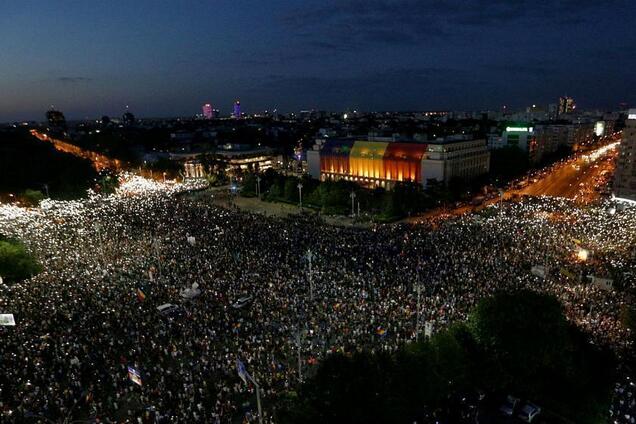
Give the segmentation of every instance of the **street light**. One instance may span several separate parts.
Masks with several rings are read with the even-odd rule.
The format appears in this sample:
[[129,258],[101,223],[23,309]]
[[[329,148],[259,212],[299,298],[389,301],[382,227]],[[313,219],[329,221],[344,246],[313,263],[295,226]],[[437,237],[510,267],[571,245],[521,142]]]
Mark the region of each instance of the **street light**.
[[355,192],[352,191],[350,195],[351,201],[351,214],[353,218],[355,215],[355,209],[354,204],[356,196]]
[[299,190],[299,206],[302,210],[302,190],[303,186],[302,183],[299,182],[297,186]]
[[257,196],[260,200],[260,183],[261,179],[260,176],[257,175],[256,177],[256,181],[257,185],[256,188],[257,194]]
[[299,383],[302,383],[302,351],[301,353],[302,345],[301,331],[299,327],[296,331],[295,335],[295,339],[297,347],[298,377]]
[[313,291],[312,270],[312,262],[315,257],[314,253],[312,252],[310,248],[309,248],[306,253],[305,258],[308,262],[308,279],[310,291],[310,300],[313,301]]

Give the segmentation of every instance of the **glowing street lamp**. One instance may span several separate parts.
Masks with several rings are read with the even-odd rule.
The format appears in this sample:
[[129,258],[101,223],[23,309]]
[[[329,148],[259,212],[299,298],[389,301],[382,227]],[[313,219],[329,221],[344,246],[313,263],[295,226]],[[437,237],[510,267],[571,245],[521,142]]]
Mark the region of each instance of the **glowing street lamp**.
[[299,194],[299,206],[302,210],[302,190],[303,186],[302,183],[298,183],[297,188],[298,186]]
[[351,201],[351,213],[352,217],[355,216],[355,209],[354,204],[356,196],[355,192],[352,191],[350,195]]

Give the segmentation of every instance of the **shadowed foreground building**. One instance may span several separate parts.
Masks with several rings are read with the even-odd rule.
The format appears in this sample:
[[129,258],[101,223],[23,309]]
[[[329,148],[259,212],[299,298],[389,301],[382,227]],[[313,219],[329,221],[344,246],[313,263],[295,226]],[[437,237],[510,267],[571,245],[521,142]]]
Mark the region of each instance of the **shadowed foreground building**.
[[307,152],[307,160],[309,173],[312,177],[323,181],[343,179],[356,182],[365,187],[383,187],[389,189],[397,182],[410,181],[426,186],[430,179],[447,184],[454,177],[466,179],[485,174],[489,171],[490,156],[484,139],[475,140],[464,137],[456,136],[424,143],[365,141],[350,139],[318,139],[312,149]]
[[630,109],[623,132],[622,139],[619,149],[620,153],[617,162],[614,185],[614,192],[617,197],[636,201],[636,113],[636,109]]

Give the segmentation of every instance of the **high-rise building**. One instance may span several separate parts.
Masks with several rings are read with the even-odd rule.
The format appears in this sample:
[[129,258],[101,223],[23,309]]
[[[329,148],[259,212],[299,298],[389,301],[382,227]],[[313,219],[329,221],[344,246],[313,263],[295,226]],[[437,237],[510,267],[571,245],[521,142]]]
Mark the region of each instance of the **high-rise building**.
[[576,108],[576,106],[575,102],[573,98],[568,96],[564,96],[559,98],[558,116],[559,115],[565,114],[573,112]]
[[207,103],[202,106],[202,110],[204,119],[212,119],[213,117],[213,108],[211,104],[209,103]]
[[625,128],[623,129],[622,140],[619,149],[619,154],[615,173],[614,188],[614,194],[620,198],[624,198],[636,201],[636,109],[630,109],[628,113],[628,118],[625,122]]
[[66,130],[67,126],[65,117],[63,113],[56,110],[52,109],[46,112],[46,116],[49,126],[54,129]]
[[240,118],[241,116],[241,105],[239,100],[236,100],[236,101],[233,106],[233,117],[236,118]]

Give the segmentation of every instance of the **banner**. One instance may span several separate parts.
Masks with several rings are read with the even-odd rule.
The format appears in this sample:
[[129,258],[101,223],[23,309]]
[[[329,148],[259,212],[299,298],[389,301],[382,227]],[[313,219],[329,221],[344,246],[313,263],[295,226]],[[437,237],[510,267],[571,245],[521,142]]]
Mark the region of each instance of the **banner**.
[[569,278],[574,279],[575,279],[575,276],[571,272],[564,268],[561,268],[560,271],[561,274]]
[[432,336],[433,332],[433,322],[429,321],[426,321],[425,324],[425,337],[431,338],[430,337]]
[[0,326],[16,326],[13,314],[0,314]]
[[199,289],[199,284],[197,283],[193,283],[191,287],[192,288],[186,288],[182,290],[181,289],[180,295],[182,298],[187,299],[193,299],[201,294],[201,289]]
[[611,291],[613,290],[613,279],[601,278],[593,275],[589,275],[588,278],[590,278],[593,285],[594,285],[599,288],[604,290]]
[[534,275],[545,279],[547,275],[547,272],[545,266],[540,265],[536,265],[531,268],[531,273]]

